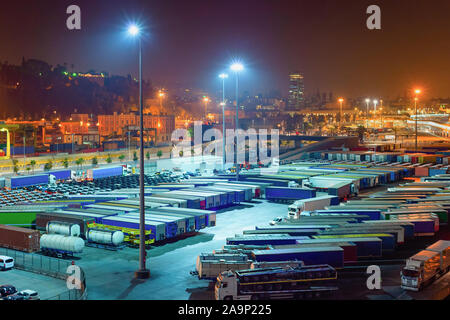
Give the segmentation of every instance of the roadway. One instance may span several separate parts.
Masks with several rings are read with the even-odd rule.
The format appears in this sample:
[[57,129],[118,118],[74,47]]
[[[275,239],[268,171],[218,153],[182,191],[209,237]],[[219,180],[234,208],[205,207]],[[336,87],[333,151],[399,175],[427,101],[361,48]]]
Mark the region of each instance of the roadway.
[[16,287],[18,291],[26,290],[27,289],[34,290],[38,292],[42,300],[48,299],[58,295],[68,290],[65,281],[63,280],[46,276],[17,269],[13,269],[6,271],[0,271],[0,285],[10,284]]

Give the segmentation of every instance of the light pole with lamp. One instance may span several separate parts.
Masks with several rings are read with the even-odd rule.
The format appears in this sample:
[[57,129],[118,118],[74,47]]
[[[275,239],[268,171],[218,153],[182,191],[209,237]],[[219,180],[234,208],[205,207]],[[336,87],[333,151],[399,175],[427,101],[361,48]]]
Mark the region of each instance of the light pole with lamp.
[[377,108],[378,100],[374,99],[376,100],[373,100],[374,106],[374,126],[377,126],[375,125],[376,123],[376,116]]
[[236,83],[236,120],[235,124],[236,138],[235,148],[236,152],[235,157],[236,155],[236,181],[239,181],[239,173],[238,154],[238,146],[237,144],[238,140],[239,118],[239,79],[238,75],[242,70],[243,72],[244,68],[243,64],[236,62],[231,65],[230,69],[235,73]]
[[342,128],[342,105],[344,100],[343,98],[339,98],[339,100],[338,100],[340,104],[340,112],[339,127],[341,131]]
[[225,99],[225,79],[229,78],[228,77],[228,74],[223,73],[218,76],[222,79],[222,100],[221,104],[222,108],[222,113],[223,135],[222,139],[223,163],[222,170],[225,170],[226,154],[225,148],[226,144],[225,129],[225,104],[226,106]]
[[139,45],[139,106],[140,128],[140,181],[139,185],[140,189],[140,223],[139,230],[140,228],[139,245],[139,270],[135,272],[135,277],[139,279],[146,279],[150,277],[150,271],[146,267],[145,233],[145,210],[144,187],[144,138],[143,134],[144,132],[143,109],[143,99],[142,76],[142,40],[140,36],[140,30],[138,26],[133,24],[128,29],[129,34],[134,37],[138,37]]
[[368,131],[369,125],[369,109],[370,99],[368,98],[364,101],[366,101],[366,107],[367,105],[366,112],[366,127]]
[[417,89],[414,91],[416,95],[414,99],[415,103],[415,151],[417,154],[418,150],[418,117],[417,106],[418,96],[421,92],[421,90],[419,89]]

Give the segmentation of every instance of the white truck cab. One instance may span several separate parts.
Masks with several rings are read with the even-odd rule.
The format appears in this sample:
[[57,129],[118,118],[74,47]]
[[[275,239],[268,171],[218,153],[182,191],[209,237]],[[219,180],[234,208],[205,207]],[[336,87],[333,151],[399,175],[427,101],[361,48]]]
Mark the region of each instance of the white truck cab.
[[8,270],[13,268],[14,266],[14,260],[12,257],[6,256],[1,256],[0,254],[0,270]]
[[406,261],[406,266],[402,269],[401,274],[401,287],[407,290],[418,291],[422,289],[424,285],[434,278],[439,267],[440,261],[440,257],[439,253],[427,250],[424,250],[413,256]]
[[215,287],[215,300],[250,300],[252,295],[238,295],[238,290],[237,286],[238,286],[236,275],[233,271],[222,272],[217,278],[217,281]]

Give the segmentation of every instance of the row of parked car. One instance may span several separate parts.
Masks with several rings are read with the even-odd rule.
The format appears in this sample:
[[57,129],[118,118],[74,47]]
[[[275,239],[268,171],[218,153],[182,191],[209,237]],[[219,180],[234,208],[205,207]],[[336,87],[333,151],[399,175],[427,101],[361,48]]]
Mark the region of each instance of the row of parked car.
[[[39,294],[36,291],[27,289],[18,292],[18,290],[12,285],[7,284],[0,286],[0,300],[40,300]],[[7,256],[0,256],[0,271],[4,271],[11,270],[14,266],[14,258]]]

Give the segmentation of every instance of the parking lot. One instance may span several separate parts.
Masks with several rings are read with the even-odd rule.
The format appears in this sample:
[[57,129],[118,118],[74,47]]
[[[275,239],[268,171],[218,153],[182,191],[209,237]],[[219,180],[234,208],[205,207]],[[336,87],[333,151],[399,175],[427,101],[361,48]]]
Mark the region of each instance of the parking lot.
[[68,290],[67,289],[65,281],[58,279],[37,274],[16,269],[5,271],[0,272],[0,285],[4,285],[7,284],[15,286],[18,291],[29,289],[36,291],[39,293],[41,299],[48,299],[56,296]]
[[149,266],[152,278],[144,283],[133,279],[134,273],[138,266],[138,250],[129,248],[116,252],[86,247],[77,263],[82,266],[86,274],[89,299],[160,299],[164,300],[187,299],[212,299],[212,292],[207,290],[209,283],[189,274],[190,271],[195,269],[196,257],[203,252],[212,252],[212,250],[221,248],[225,243],[227,237],[231,237],[247,229],[253,228],[257,225],[267,225],[274,217],[287,215],[287,205],[267,202],[262,200],[256,200],[251,203],[247,203],[217,212],[217,227],[204,229],[197,235],[171,243],[156,247],[148,251]]

